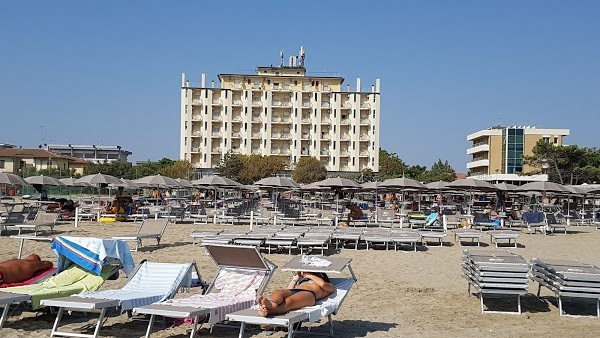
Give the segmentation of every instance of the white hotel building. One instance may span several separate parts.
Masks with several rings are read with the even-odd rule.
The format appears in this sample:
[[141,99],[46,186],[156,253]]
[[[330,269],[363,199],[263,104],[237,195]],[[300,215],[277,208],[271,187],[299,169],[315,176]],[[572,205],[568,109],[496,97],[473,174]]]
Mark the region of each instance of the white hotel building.
[[301,52],[301,57],[290,57],[290,66],[257,67],[255,74],[219,74],[220,86],[207,86],[204,73],[199,86],[192,86],[182,73],[180,158],[191,162],[195,168],[207,170],[215,167],[226,153],[282,156],[292,165],[303,157],[315,157],[331,172],[358,172],[367,168],[378,172],[380,108],[380,79],[366,90],[362,90],[360,80],[357,78],[356,91],[342,89],[344,78],[337,76],[309,75],[304,67],[304,58]]

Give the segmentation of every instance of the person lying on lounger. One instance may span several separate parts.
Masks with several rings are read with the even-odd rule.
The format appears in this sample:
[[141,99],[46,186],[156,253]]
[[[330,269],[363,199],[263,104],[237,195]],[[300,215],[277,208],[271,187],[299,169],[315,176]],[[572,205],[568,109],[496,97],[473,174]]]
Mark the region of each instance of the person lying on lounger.
[[287,289],[277,289],[272,292],[270,298],[259,296],[257,302],[260,308],[259,313],[260,316],[265,316],[285,314],[287,312],[309,306],[315,305],[318,300],[325,298],[332,294],[335,290],[335,286],[329,282],[328,276],[324,273],[298,272],[289,285]]
[[49,261],[42,261],[40,257],[34,253],[23,259],[12,259],[0,262],[0,284],[6,284],[23,282],[33,277],[36,272],[53,267],[53,263]]

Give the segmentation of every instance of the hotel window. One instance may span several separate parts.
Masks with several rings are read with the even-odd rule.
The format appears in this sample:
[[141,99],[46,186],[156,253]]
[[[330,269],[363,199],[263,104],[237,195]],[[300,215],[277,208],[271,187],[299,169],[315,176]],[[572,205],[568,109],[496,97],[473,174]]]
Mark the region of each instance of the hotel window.
[[549,143],[550,143],[550,138],[548,137],[543,137],[544,142]]
[[558,144],[558,137],[554,137],[554,144]]
[[0,160],[0,168],[3,168],[1,169],[5,168],[5,160]]

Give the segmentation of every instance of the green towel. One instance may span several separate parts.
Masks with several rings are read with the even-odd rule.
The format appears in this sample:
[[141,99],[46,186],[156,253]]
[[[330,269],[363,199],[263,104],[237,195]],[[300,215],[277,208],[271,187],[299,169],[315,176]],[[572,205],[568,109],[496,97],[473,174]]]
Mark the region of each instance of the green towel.
[[64,297],[88,291],[97,291],[104,282],[115,270],[115,266],[109,265],[103,267],[100,277],[76,265],[73,265],[64,271],[53,277],[41,283],[25,286],[21,286],[5,288],[3,291],[30,295],[33,309],[41,308],[41,299],[48,299]]

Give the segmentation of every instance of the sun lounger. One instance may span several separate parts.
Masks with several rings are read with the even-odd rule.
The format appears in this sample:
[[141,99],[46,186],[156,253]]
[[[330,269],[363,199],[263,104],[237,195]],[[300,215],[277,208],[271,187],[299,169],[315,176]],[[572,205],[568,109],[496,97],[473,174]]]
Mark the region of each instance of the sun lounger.
[[75,296],[43,300],[41,305],[59,308],[52,331],[50,336],[73,336],[73,333],[58,331],[64,311],[91,312],[100,312],[99,317],[93,334],[77,334],[78,337],[97,337],[102,325],[107,309],[111,307],[117,308],[122,312],[129,311],[136,307],[147,305],[174,297],[179,289],[191,287],[191,278],[192,268],[196,263],[186,263],[182,264],[168,263],[144,262],[139,266],[123,288],[119,290],[108,290],[82,293]]
[[547,226],[554,234],[556,229],[562,229],[564,232],[564,234],[567,234],[567,229],[570,225],[565,222],[566,223],[559,223],[556,219],[555,215],[552,213],[545,213],[545,218]]
[[111,238],[127,241],[135,241],[136,243],[135,248],[131,251],[138,251],[138,248],[142,246],[142,239],[156,239],[157,243],[157,246],[159,246],[163,235],[166,228],[168,224],[169,219],[161,219],[157,220],[147,219],[146,218],[140,226],[136,234],[128,235],[124,235],[114,236]]
[[600,318],[600,269],[596,266],[575,261],[545,260],[534,258],[531,262],[531,271],[530,278],[534,281],[538,282],[538,288],[537,295],[539,298],[542,285],[554,293],[557,298],[560,316],[582,317],[584,316],[567,314],[563,309],[563,299],[591,299],[596,301],[596,316]]
[[14,228],[14,226],[20,224],[24,223],[25,219],[25,217],[23,214],[15,212],[9,212],[6,216],[1,222],[0,220],[0,234],[4,231],[8,231],[8,227]]
[[493,245],[494,243],[497,249],[498,247],[499,241],[504,240],[508,241],[508,245],[511,245],[511,241],[515,240],[514,241],[514,247],[517,248],[517,238],[519,237],[519,233],[518,231],[508,230],[494,230],[487,232],[490,236],[490,240]]
[[548,228],[545,220],[545,216],[543,212],[524,212],[522,216],[526,224],[527,224],[527,228],[530,234],[534,233],[537,231],[539,231],[545,235],[547,234],[547,230]]
[[374,230],[365,230],[363,234],[361,239],[366,243],[366,249],[369,250],[369,244],[372,248],[376,245],[383,245],[387,251],[388,245],[392,241],[390,235],[390,231],[387,229],[376,229],[378,230],[372,229]]
[[[481,313],[494,313],[521,314],[521,296],[528,293],[528,280],[527,275],[529,268],[524,258],[518,255],[505,251],[471,251],[465,250],[463,253],[463,260],[462,267],[463,277],[468,281],[468,294],[471,295],[471,287],[475,290],[480,299]],[[484,306],[484,297],[489,295],[496,297],[511,296],[517,296],[517,312],[512,312],[502,311],[486,310]]]
[[480,245],[480,240],[483,235],[482,231],[478,229],[470,229],[466,228],[468,229],[456,229],[452,231],[454,234],[455,241],[458,241],[459,245],[463,246],[462,242],[466,239],[471,239],[471,243],[472,242],[476,241],[478,248]]
[[421,239],[419,231],[410,229],[392,229],[390,232],[390,239],[394,246],[394,250],[397,250],[397,246],[400,245],[407,244],[412,245],[415,252],[417,251],[417,242],[420,242]]
[[34,235],[37,235],[38,228],[45,227],[49,227],[51,232],[53,232],[54,227],[58,219],[60,214],[58,213],[41,212],[37,212],[34,220],[30,223],[24,223],[13,226],[18,229],[18,235],[21,235],[21,231],[24,229],[34,229]]
[[315,322],[324,317],[328,317],[330,332],[330,336],[333,336],[333,323],[332,316],[338,313],[343,302],[353,285],[357,280],[350,265],[351,259],[344,258],[322,257],[317,257],[331,264],[328,266],[318,266],[310,265],[311,259],[305,259],[312,256],[296,256],[282,268],[282,271],[298,271],[321,272],[329,274],[341,274],[343,270],[348,269],[351,276],[350,278],[329,278],[332,283],[337,287],[333,294],[326,298],[318,301],[316,305],[305,307],[301,309],[292,311],[282,315],[262,317],[258,315],[258,309],[247,309],[231,313],[226,316],[228,320],[241,322],[239,337],[243,337],[246,324],[282,326],[287,328],[289,338],[293,337],[302,323]]
[[[227,313],[249,308],[255,303],[257,295],[261,294],[271,277],[276,266],[269,262],[261,255],[256,247],[230,245],[224,246],[211,245],[206,247],[207,252],[219,267],[218,271],[205,294],[199,294],[186,298],[179,298],[132,309],[135,313],[151,315],[146,334],[149,338],[156,315],[172,318],[194,318],[194,322],[190,336],[193,338],[197,330],[200,316],[209,315],[208,322],[211,326],[224,320]],[[211,292],[218,289],[220,292]]]
[[346,244],[350,242],[354,242],[354,249],[358,251],[359,242],[362,237],[364,231],[363,229],[342,227],[334,231],[333,236],[332,234],[332,239],[335,240],[336,245],[336,249],[341,245],[342,247]]

